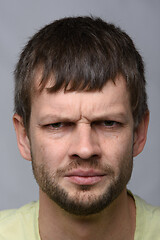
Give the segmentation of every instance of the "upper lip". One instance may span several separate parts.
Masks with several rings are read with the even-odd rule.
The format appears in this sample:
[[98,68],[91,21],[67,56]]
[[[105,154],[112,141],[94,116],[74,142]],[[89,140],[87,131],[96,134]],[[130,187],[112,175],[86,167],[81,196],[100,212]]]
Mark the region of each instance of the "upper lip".
[[67,177],[73,176],[88,177],[100,176],[104,176],[105,174],[97,170],[89,169],[91,170],[76,169],[74,170],[73,170],[65,175]]

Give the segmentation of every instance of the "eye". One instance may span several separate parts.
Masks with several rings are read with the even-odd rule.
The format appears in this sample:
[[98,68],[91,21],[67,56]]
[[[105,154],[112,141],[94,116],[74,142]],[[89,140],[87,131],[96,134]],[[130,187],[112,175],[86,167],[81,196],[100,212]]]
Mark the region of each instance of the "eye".
[[103,120],[101,121],[97,121],[93,122],[93,126],[94,125],[98,127],[109,129],[113,129],[118,127],[122,124],[116,121],[110,120]]
[[60,129],[64,128],[64,123],[60,122],[54,122],[56,123],[52,123],[44,125],[45,128],[52,131],[56,130],[60,130]]
[[58,129],[64,126],[65,125],[61,122],[56,122],[58,123],[54,123],[47,125],[50,126],[51,128]]
[[51,130],[62,130],[63,128],[63,130],[68,128],[69,127],[70,127],[74,124],[70,122],[54,122],[56,123],[51,123],[45,126],[47,127]]
[[104,126],[111,127],[112,127],[118,124],[118,122],[110,120],[107,120],[103,121]]

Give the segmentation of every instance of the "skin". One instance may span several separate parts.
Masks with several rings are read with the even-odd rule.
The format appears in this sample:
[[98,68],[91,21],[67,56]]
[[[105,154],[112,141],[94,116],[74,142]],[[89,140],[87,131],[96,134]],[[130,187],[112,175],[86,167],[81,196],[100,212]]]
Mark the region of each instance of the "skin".
[[[33,162],[33,166],[37,169],[34,173],[40,186],[40,200],[39,223],[40,234],[42,240],[59,239],[79,239],[108,239],[117,240],[134,239],[135,223],[135,205],[133,199],[127,194],[126,185],[130,177],[132,166],[132,159],[142,151],[146,140],[149,117],[147,112],[141,122],[134,132],[134,123],[129,100],[129,96],[124,79],[120,76],[118,76],[115,85],[112,81],[108,81],[101,92],[68,92],[66,93],[62,90],[54,94],[48,93],[46,89],[32,99],[29,135],[27,133],[23,125],[23,121],[19,115],[15,114],[13,118],[17,136],[18,145],[21,153],[24,158]],[[68,198],[86,207],[106,193],[110,193],[110,187],[115,184],[122,172],[126,177],[122,182],[120,190],[110,204],[100,211],[87,216],[69,213],[56,204],[46,192],[43,187],[42,174],[40,170],[40,166],[44,167],[52,185],[55,183],[68,194]]]

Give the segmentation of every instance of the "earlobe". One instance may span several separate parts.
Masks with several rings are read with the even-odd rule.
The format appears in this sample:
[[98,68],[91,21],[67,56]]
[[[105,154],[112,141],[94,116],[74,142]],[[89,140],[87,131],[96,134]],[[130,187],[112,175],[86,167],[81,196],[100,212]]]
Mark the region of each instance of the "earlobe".
[[26,130],[24,126],[22,117],[17,114],[14,114],[13,119],[14,126],[16,133],[18,147],[21,154],[24,159],[31,161],[31,154],[30,147],[30,143]]
[[139,124],[135,131],[134,136],[134,140],[133,153],[133,157],[134,157],[141,153],[145,145],[147,137],[148,126],[149,122],[149,111],[147,111],[144,116],[142,120]]

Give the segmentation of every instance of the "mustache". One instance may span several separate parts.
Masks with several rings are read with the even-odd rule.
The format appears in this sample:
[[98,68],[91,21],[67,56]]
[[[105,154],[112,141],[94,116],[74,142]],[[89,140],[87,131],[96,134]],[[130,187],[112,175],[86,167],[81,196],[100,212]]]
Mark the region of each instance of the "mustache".
[[106,175],[114,176],[114,171],[110,165],[108,164],[101,164],[97,159],[93,158],[85,160],[81,159],[76,159],[72,160],[69,164],[62,168],[56,170],[56,176],[62,176],[69,172],[78,168],[89,169],[93,168],[91,169],[97,170],[101,172]]

